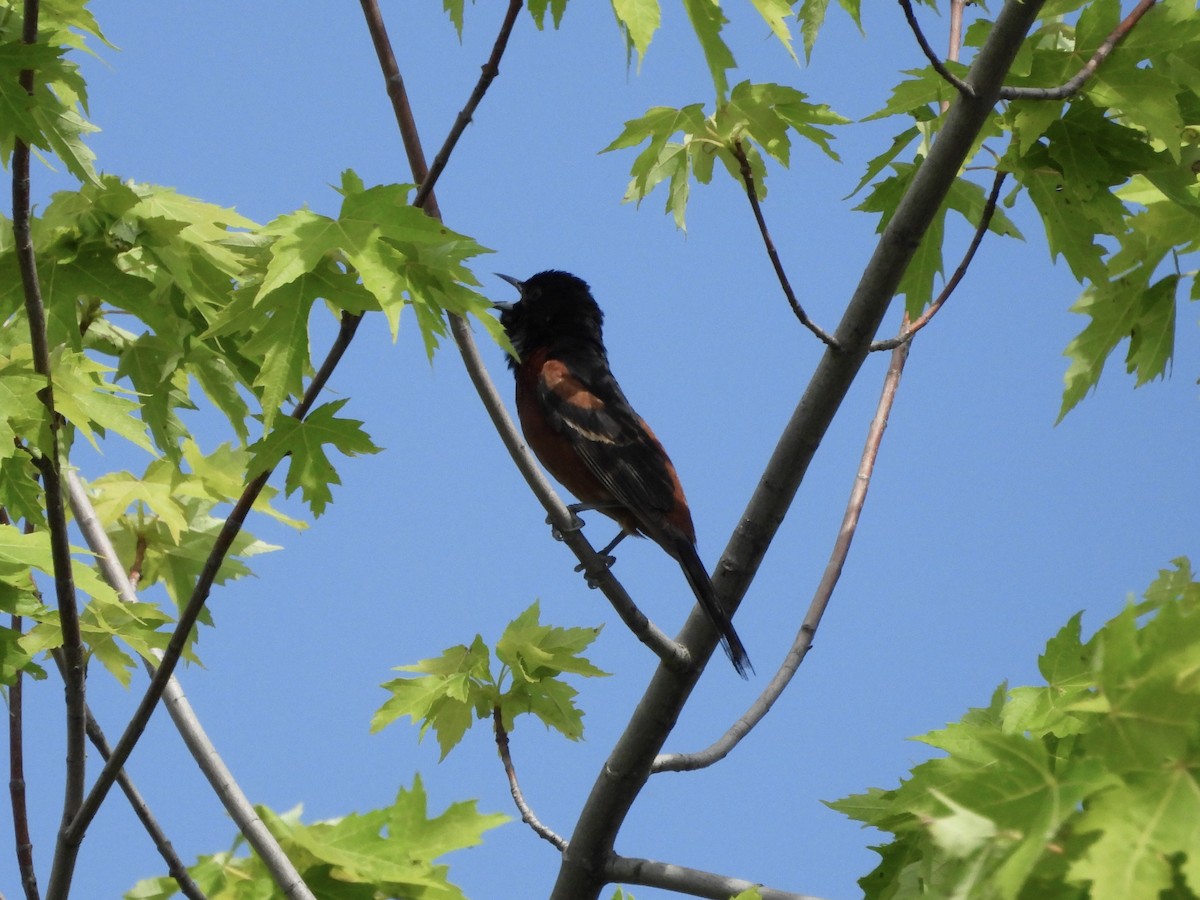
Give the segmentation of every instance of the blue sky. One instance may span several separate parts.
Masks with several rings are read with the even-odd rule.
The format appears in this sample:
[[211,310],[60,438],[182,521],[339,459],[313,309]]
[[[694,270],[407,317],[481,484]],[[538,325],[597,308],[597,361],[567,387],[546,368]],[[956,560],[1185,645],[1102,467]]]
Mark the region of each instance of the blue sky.
[[[877,839],[819,802],[896,781],[927,752],[905,738],[939,727],[986,701],[998,683],[1032,683],[1043,643],[1078,609],[1095,628],[1179,554],[1198,555],[1196,314],[1182,308],[1173,377],[1134,391],[1117,358],[1095,393],[1056,427],[1066,345],[1086,322],[1067,310],[1080,291],[1064,265],[1052,266],[1039,225],[1022,198],[1011,212],[1028,242],[988,237],[964,285],[913,347],[854,547],[811,654],[773,713],[724,763],[702,773],[656,775],[638,802],[617,844],[618,852],[723,872],[832,900],[857,896]],[[334,506],[303,535],[257,520],[250,529],[285,548],[254,563],[258,577],[214,591],[199,650],[206,667],[182,671],[182,681],[210,734],[252,800],[319,819],[384,805],[420,771],[436,813],[455,800],[477,797],[482,811],[515,814],[487,727],[478,727],[446,762],[404,722],[372,737],[367,726],[392,670],[482,634],[489,642],[536,597],[554,625],[607,625],[591,659],[615,676],[581,685],[586,740],[574,745],[523,721],[511,741],[527,798],[545,824],[565,834],[653,668],[653,660],[581,579],[498,442],[451,346],[428,365],[410,318],[393,344],[382,321],[367,321],[329,388],[387,452],[341,462]],[[706,561],[718,558],[820,353],[819,343],[797,325],[771,273],[740,188],[726,179],[693,192],[685,237],[652,197],[639,209],[620,203],[632,154],[596,154],[647,107],[711,100],[702,58],[673,7],[640,72],[630,71],[608,5],[573,3],[557,33],[521,19],[497,79],[437,189],[447,224],[497,251],[475,269],[498,300],[513,296],[492,270],[523,277],[554,266],[588,279],[606,313],[610,360],[628,395],[668,448],[687,490]],[[95,0],[91,7],[117,50],[83,62],[98,134],[91,140],[103,171],[173,187],[263,222],[303,205],[334,214],[339,172],[353,167],[368,184],[410,179],[358,4],[287,2],[181,4]],[[870,359],[826,438],[735,622],[760,674],[746,684],[717,656],[666,749],[695,750],[720,735],[762,688],[792,641],[835,536],[888,359]],[[811,146],[797,145],[790,170],[774,170],[764,209],[793,281],[812,317],[832,328],[874,246],[875,220],[844,199],[902,123],[886,121],[839,131],[840,167]],[[901,70],[923,65],[897,6],[864,3],[865,38],[835,9],[809,66],[796,67],[763,27],[732,6],[741,78],[788,83],[855,120],[881,108]],[[499,23],[498,4],[469,5],[462,44],[436,3],[385,5],[392,37],[430,156],[470,91]],[[163,715],[157,715],[128,767],[185,860],[228,847],[234,831]],[[545,896],[558,870],[554,852],[515,820],[476,848],[447,857],[453,878],[473,900]],[[165,869],[119,796],[112,796],[83,843],[77,896],[108,898]],[[61,790],[61,688],[49,681],[27,689],[29,777],[39,860],[49,861]],[[616,571],[647,614],[673,634],[693,601],[676,565],[650,542],[625,542]],[[137,698],[94,672],[88,697],[105,728],[116,734]],[[85,478],[144,463],[116,455],[76,459]],[[42,201],[68,181],[43,169],[33,174]],[[500,350],[484,347],[495,380],[512,394]],[[945,252],[953,267],[969,234],[953,228]],[[16,892],[15,866],[5,850],[0,889]],[[612,528],[593,514],[589,537],[603,544]],[[197,417],[207,447],[229,438]],[[923,11],[935,46],[946,22]],[[0,818],[0,846],[11,847],[11,822]],[[324,347],[328,323],[313,324],[314,344]],[[634,887],[638,900],[668,895]]]

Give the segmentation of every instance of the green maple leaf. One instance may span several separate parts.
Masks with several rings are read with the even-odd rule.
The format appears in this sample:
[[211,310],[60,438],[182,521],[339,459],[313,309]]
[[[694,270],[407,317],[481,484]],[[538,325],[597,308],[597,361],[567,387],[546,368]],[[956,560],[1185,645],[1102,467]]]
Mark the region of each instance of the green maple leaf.
[[654,34],[661,24],[661,10],[658,0],[613,0],[612,6],[614,14],[626,37],[628,47],[636,51],[639,58],[639,68]]
[[539,31],[544,28],[544,19],[546,11],[550,8],[554,29],[559,28],[568,0],[529,0],[527,7]]
[[[912,115],[923,121],[931,117],[940,104],[954,100],[956,91],[943,77],[930,67],[922,69],[904,71],[910,78],[896,85],[884,106],[863,120],[870,121],[896,115]],[[947,68],[961,78],[968,71],[964,65],[948,61]]]
[[277,465],[285,456],[290,457],[284,491],[289,496],[300,488],[303,498],[315,516],[321,515],[332,498],[330,487],[341,482],[325,450],[325,445],[331,445],[344,455],[372,454],[380,451],[362,428],[361,421],[339,418],[335,415],[349,400],[343,399],[315,408],[302,422],[290,417],[280,417],[273,428],[265,437],[250,448],[252,455],[246,474],[252,478]]
[[608,675],[579,654],[598,638],[601,628],[572,627],[566,628],[540,624],[540,603],[536,601],[509,624],[496,645],[496,656],[513,671],[513,676],[523,681],[536,681],[543,678],[568,673],[594,677]]
[[435,732],[443,758],[460,741],[476,715],[487,715],[498,699],[496,685],[489,670],[490,652],[478,634],[469,648],[462,645],[449,648],[439,657],[423,660],[417,664],[397,667],[397,671],[421,673],[421,677],[394,679],[381,686],[392,695],[372,717],[371,731],[378,731],[402,716],[406,716],[419,725],[421,738],[432,727]]
[[1171,888],[1173,880],[1171,857],[1180,852],[1187,853],[1184,870],[1191,885],[1200,887],[1200,861],[1195,860],[1195,848],[1200,847],[1200,784],[1194,772],[1184,766],[1168,771],[1148,773],[1131,778],[1123,787],[1105,792],[1088,804],[1078,827],[1083,832],[1099,832],[1098,838],[1070,868],[1071,879],[1090,882],[1090,896],[1096,900],[1123,900],[1134,897],[1155,897]]
[[727,70],[735,68],[736,64],[731,51],[721,36],[722,29],[728,22],[720,7],[718,0],[684,0],[683,4],[690,22],[703,51],[718,97],[723,99],[728,91]]
[[[119,558],[128,562],[135,558],[140,543],[144,557],[140,584],[144,588],[161,581],[175,606],[182,606],[190,597],[199,574],[206,562],[225,520],[209,514],[214,505],[213,501],[179,497],[183,510],[189,526],[178,541],[174,540],[165,524],[158,518],[139,522],[126,517],[119,520],[110,535]],[[218,570],[215,583],[221,584],[250,574],[245,558],[280,548],[259,540],[244,527],[238,534]]]
[[105,380],[101,374],[114,371],[81,353],[61,350],[52,364],[56,410],[69,421],[97,448],[96,434],[110,431],[125,438],[145,450],[153,453],[153,447],[141,422],[134,414],[139,408],[138,404],[117,394],[129,392]]
[[573,701],[578,692],[558,677],[567,673],[595,677],[608,675],[579,654],[594,641],[600,632],[599,628],[564,628],[540,624],[540,604],[536,601],[508,626],[496,646],[496,657],[509,668],[512,676],[512,685],[501,697],[500,705],[505,729],[511,732],[516,714],[531,713],[572,740],[581,739],[583,730],[582,713]]
[[[79,181],[92,182],[96,178],[92,166],[94,156],[83,143],[82,135],[96,129],[84,121],[75,110],[76,99],[86,101],[85,85],[74,64],[63,58],[67,48],[41,44],[26,44],[15,40],[0,43],[0,124],[0,150],[7,159],[18,139],[27,145],[55,153]],[[24,70],[34,70],[35,77],[32,95],[19,83],[19,75]]]
[[1146,288],[1137,277],[1128,277],[1102,283],[1089,288],[1071,308],[1072,312],[1088,315],[1092,319],[1081,333],[1071,341],[1064,353],[1072,361],[1064,377],[1065,385],[1059,421],[1097,384],[1109,355],[1120,342],[1128,338],[1130,343],[1127,359],[1128,372],[1138,372],[1137,385],[1163,374],[1172,354],[1175,322],[1175,296],[1179,276],[1170,275]]
[[477,812],[475,801],[453,803],[440,816],[430,819],[427,812],[427,800],[421,779],[416,775],[411,790],[399,789],[394,805],[385,811],[389,837],[410,848],[410,852],[423,858],[433,860],[451,851],[481,844],[483,832],[509,821],[509,817],[502,814],[481,814]]
[[44,407],[37,393],[46,386],[45,378],[37,373],[33,366],[29,344],[24,344],[14,348],[11,357],[0,356],[0,439],[0,460],[11,458],[19,453],[17,440],[26,438],[31,430],[39,426],[44,416]]

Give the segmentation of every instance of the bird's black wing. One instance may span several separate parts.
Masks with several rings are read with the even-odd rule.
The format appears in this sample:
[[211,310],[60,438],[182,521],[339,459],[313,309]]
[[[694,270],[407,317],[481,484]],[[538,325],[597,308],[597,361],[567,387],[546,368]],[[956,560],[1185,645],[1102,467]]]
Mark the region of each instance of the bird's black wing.
[[553,429],[569,441],[585,464],[618,503],[628,508],[650,536],[657,538],[655,525],[675,504],[677,481],[664,450],[632,408],[604,361],[593,358],[594,354],[584,353],[577,356],[559,355],[542,365],[538,383],[538,398]]

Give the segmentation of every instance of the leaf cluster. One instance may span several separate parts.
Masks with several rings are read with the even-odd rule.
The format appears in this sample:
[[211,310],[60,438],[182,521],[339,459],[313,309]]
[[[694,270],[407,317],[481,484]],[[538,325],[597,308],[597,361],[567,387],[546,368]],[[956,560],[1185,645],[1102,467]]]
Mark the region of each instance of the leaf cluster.
[[639,118],[627,122],[621,134],[603,152],[646,145],[634,161],[625,200],[640,202],[663,181],[669,185],[665,210],[673,215],[676,225],[683,230],[692,177],[704,185],[712,181],[714,162],[719,160],[733,179],[742,181],[743,175],[739,154],[746,156],[757,197],[766,197],[764,153],[786,167],[790,161],[793,133],[815,144],[834,161],[838,158],[831,145],[833,137],[826,127],[849,122],[826,105],[808,103],[807,95],[793,88],[776,84],[756,84],[746,81],[735,86],[727,100],[720,101],[712,114],[705,116],[702,103],[679,108],[655,107]]
[[580,654],[597,638],[601,628],[564,628],[540,624],[540,605],[536,601],[506,627],[494,649],[497,666],[493,666],[492,651],[478,634],[469,646],[460,645],[446,649],[441,656],[400,667],[396,671],[419,673],[416,677],[401,677],[381,685],[392,695],[372,718],[371,731],[377,731],[404,715],[420,726],[421,737],[432,727],[444,758],[461,740],[476,719],[491,719],[498,709],[503,730],[511,732],[519,715],[532,715],[573,741],[583,737],[583,713],[574,702],[578,692],[560,677],[569,674],[591,677],[607,675]]
[[[309,889],[323,900],[379,900],[384,897],[417,900],[465,900],[462,891],[448,880],[448,866],[434,862],[449,852],[480,844],[484,832],[509,821],[506,815],[478,813],[474,801],[455,803],[432,819],[427,812],[427,797],[419,774],[410,789],[401,788],[391,806],[326,821],[303,825],[298,808],[279,815],[264,807],[257,808],[261,818],[296,867]],[[187,870],[209,900],[245,900],[274,896],[276,889],[263,862],[255,855],[240,855],[245,840],[239,836],[230,851],[203,857]],[[178,884],[170,875],[141,881],[125,894],[125,900],[165,900],[178,892]]]
[[1038,663],[1045,685],[997,690],[988,707],[973,710],[960,721],[918,739],[947,754],[916,767],[899,787],[845,798],[830,805],[851,817],[894,835],[891,842],[876,849],[882,858],[878,867],[860,881],[868,897],[1093,898],[1168,897],[1182,899],[1200,896],[1200,628],[1200,585],[1182,558],[1152,582],[1141,602],[1132,603],[1084,642],[1078,613],[1049,641]]
[[[943,277],[948,210],[959,212],[973,229],[980,220],[986,191],[969,172],[988,168],[1014,176],[1017,185],[1004,202],[1013,208],[1023,196],[1042,221],[1052,258],[1062,257],[1086,290],[1072,308],[1092,320],[1065,351],[1069,359],[1060,419],[1097,384],[1107,358],[1127,340],[1126,367],[1138,386],[1167,373],[1173,353],[1177,304],[1182,297],[1200,298],[1195,261],[1200,245],[1200,94],[1195,73],[1200,70],[1200,23],[1190,0],[1165,0],[1149,11],[1076,93],[1065,99],[1051,93],[1076,75],[1121,21],[1119,0],[1047,2],[1038,25],[1022,46],[1005,88],[1011,93],[977,137],[970,161],[919,245],[898,289],[914,319],[931,302],[938,279]],[[626,200],[642,201],[658,184],[667,184],[666,210],[683,229],[692,179],[708,184],[717,158],[736,182],[751,181],[758,199],[765,198],[765,157],[788,165],[791,131],[816,144],[836,162],[827,127],[849,121],[790,87],[744,81],[729,91],[725,75],[735,62],[721,35],[726,18],[717,3],[698,0],[684,5],[706,56],[716,91],[715,109],[706,115],[703,104],[654,108],[630,122],[606,150],[642,148],[634,160]],[[868,164],[852,194],[871,187],[857,209],[877,216],[880,231],[890,222],[943,122],[946,106],[958,100],[956,89],[932,66],[907,71],[884,105],[863,122],[900,117],[908,122]],[[656,3],[613,4],[633,48],[643,55],[658,24]],[[797,11],[806,55],[810,55],[829,6],[828,0],[806,0]],[[990,33],[992,21],[980,16],[966,32],[967,48],[981,47]],[[1010,217],[996,209],[988,226],[995,234],[1023,238]],[[755,5],[778,36],[790,28],[781,12],[764,3]],[[861,27],[858,3],[842,2],[842,6]],[[944,66],[961,79],[968,67],[949,61]],[[741,171],[739,145],[751,172]]]

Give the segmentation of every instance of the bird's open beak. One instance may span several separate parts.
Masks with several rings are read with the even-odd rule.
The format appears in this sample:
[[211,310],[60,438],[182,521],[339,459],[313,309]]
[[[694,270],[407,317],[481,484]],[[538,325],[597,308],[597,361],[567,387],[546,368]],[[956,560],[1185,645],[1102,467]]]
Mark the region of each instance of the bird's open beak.
[[[513,285],[519,292],[523,292],[524,283],[518,279],[511,276],[500,273],[494,273],[498,277]],[[493,308],[497,309],[503,312],[513,309],[514,302],[503,302],[493,301]]]
[[512,285],[520,292],[522,292],[525,284],[520,280],[514,277],[500,273],[493,273],[498,277]]

